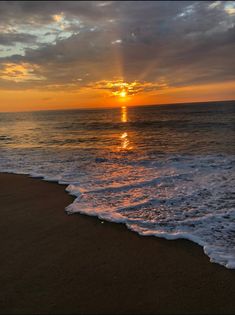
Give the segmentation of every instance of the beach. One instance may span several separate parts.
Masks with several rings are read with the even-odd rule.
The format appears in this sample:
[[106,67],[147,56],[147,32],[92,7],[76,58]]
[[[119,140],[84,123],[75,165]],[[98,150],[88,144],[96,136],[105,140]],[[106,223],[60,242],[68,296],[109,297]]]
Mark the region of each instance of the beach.
[[0,255],[0,315],[36,314],[40,315],[53,314],[235,314],[235,152],[234,147],[235,105],[234,53],[235,1],[57,1],[33,2],[17,1],[0,1]]
[[74,199],[65,190],[66,186],[44,181],[26,176],[1,173],[0,178],[0,197],[1,203],[0,220],[1,242],[0,279],[1,283],[0,306],[1,314],[114,314],[129,314],[134,313],[151,314],[230,314],[235,313],[235,272],[217,264],[211,263],[198,245],[186,240],[169,241],[153,237],[143,237],[127,229],[124,225],[102,221],[97,218],[83,215],[67,215],[64,210]]

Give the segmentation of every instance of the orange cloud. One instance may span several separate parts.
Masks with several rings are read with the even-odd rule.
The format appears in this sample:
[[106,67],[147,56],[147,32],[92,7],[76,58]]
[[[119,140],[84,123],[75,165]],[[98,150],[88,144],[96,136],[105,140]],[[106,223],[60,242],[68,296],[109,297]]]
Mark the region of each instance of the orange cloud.
[[15,63],[4,63],[2,66],[2,70],[0,70],[0,78],[6,80],[17,82],[31,81],[38,80],[44,80],[44,77],[38,75],[34,72],[40,67],[34,64],[24,63],[19,64]]
[[53,20],[56,22],[60,22],[62,20],[63,16],[63,14],[55,14],[57,15],[53,15]]
[[157,83],[147,82],[143,82],[136,80],[132,82],[125,82],[124,80],[120,79],[110,81],[108,80],[103,80],[95,82],[89,84],[88,87],[92,89],[97,89],[106,91],[110,92],[110,96],[131,96],[139,94],[147,93],[161,89],[163,89],[167,88],[167,83],[163,81],[163,80]]

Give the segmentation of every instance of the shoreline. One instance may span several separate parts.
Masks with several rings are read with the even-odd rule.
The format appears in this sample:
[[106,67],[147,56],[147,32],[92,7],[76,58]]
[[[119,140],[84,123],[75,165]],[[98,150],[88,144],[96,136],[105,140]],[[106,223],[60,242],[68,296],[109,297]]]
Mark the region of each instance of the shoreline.
[[0,314],[20,314],[24,313],[57,314],[134,314],[191,314],[195,313],[214,314],[235,314],[235,272],[217,264],[211,263],[199,245],[187,240],[166,240],[151,236],[141,236],[127,229],[125,225],[101,220],[97,218],[81,214],[67,215],[64,210],[75,198],[64,191],[67,186],[23,175],[0,173],[0,195],[1,209],[0,214],[1,248],[0,277],[1,283]]

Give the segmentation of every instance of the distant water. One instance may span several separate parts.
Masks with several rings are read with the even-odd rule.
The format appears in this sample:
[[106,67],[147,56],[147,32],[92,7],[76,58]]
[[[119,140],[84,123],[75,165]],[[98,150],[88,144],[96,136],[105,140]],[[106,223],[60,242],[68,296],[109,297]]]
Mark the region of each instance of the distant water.
[[142,235],[153,235],[169,239],[185,238],[200,244],[212,262],[216,262],[228,268],[235,268],[235,243],[234,166],[235,162],[234,151],[235,102],[218,102],[183,105],[155,106],[98,110],[51,111],[20,113],[0,113],[0,171],[27,174],[69,185],[66,190],[77,198],[65,209],[69,213],[86,213],[106,220],[124,223],[130,229]]

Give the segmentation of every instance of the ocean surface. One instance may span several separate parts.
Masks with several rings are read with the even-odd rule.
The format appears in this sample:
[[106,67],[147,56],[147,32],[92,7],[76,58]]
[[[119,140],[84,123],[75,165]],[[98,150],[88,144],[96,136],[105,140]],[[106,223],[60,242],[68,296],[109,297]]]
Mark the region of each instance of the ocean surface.
[[229,268],[235,268],[235,210],[234,199],[235,178],[234,174],[235,156],[234,142],[235,144],[235,102],[218,102],[214,103],[135,107],[125,107],[104,109],[29,112],[25,113],[0,113],[0,171],[21,174],[26,174],[67,185],[66,190],[77,198],[65,209],[69,214],[82,213],[96,216],[104,220],[124,223],[130,229],[142,235],[152,235],[169,239],[185,238],[200,244],[211,261]]

